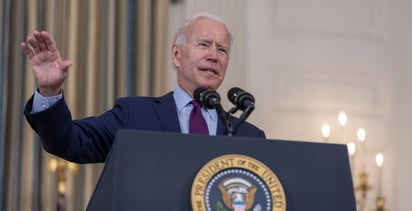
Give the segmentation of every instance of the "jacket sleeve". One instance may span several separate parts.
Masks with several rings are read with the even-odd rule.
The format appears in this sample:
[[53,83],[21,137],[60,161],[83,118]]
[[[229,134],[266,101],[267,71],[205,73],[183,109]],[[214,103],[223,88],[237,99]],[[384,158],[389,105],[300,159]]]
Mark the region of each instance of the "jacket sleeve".
[[32,96],[27,103],[24,110],[24,114],[29,124],[40,137],[43,148],[48,152],[72,162],[83,163],[90,163],[105,162],[107,156],[113,143],[117,131],[125,126],[128,120],[128,108],[127,103],[122,101],[121,99],[117,101],[114,107],[110,110],[96,117],[89,117],[77,120],[72,120],[72,116],[65,101],[64,97],[49,108],[41,112],[31,114],[33,101]]

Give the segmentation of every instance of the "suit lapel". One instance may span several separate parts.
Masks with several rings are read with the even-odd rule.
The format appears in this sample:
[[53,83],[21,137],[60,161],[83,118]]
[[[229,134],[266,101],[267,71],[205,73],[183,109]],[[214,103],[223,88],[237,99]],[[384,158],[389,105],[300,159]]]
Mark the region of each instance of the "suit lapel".
[[225,128],[221,120],[220,119],[219,117],[217,128],[216,135],[220,135],[218,136],[224,135]]
[[181,130],[178,118],[176,109],[176,105],[172,94],[172,91],[164,96],[157,98],[154,103],[153,106],[154,109],[158,119],[164,131],[173,132],[181,132]]
[[[216,134],[219,135],[225,135],[225,131],[226,129],[224,124],[219,117],[217,128]],[[230,115],[229,118],[232,123],[233,126],[239,123],[238,119],[233,117],[233,116]],[[235,133],[236,135],[236,130]]]

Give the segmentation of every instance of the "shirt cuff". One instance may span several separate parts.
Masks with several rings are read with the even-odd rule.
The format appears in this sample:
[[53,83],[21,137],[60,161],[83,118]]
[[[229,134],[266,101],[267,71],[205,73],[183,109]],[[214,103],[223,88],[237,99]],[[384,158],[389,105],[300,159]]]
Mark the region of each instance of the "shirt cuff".
[[32,111],[32,113],[35,113],[43,111],[51,107],[52,106],[64,96],[62,96],[62,92],[58,95],[53,96],[49,96],[45,97],[40,94],[36,88],[34,95]]

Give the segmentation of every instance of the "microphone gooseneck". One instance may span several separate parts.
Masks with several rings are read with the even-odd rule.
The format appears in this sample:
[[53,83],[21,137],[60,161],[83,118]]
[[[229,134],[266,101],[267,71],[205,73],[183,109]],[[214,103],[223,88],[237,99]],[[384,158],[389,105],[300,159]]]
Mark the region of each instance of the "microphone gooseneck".
[[239,118],[241,122],[245,121],[250,114],[251,114],[255,107],[255,100],[253,96],[249,93],[237,87],[234,87],[229,90],[227,94],[230,102],[231,102],[236,106],[229,111],[229,112],[233,114],[238,110],[242,110],[243,111]]

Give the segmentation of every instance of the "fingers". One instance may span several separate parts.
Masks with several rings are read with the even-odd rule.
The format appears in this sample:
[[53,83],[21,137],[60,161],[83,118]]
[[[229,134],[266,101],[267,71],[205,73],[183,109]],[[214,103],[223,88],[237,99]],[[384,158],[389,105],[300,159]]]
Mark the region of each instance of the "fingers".
[[33,50],[24,42],[23,41],[20,45],[23,50],[23,52],[30,58],[28,59],[32,59],[34,55],[34,54]]
[[38,53],[42,51],[50,51],[54,52],[58,50],[57,49],[53,37],[49,35],[49,33],[45,31],[39,32],[40,31],[35,31],[32,36],[28,36],[26,40],[26,43],[22,43],[21,46],[25,53],[30,57],[31,57]]
[[35,31],[33,35],[35,38],[37,42],[37,44],[36,42],[38,48],[40,51],[47,50],[48,50],[47,44],[44,39],[41,33],[40,33],[36,31]]
[[62,61],[62,63],[60,64],[60,68],[63,70],[67,70],[71,65],[72,67],[73,62],[70,60],[66,60]]
[[34,37],[29,36],[28,38],[27,36],[27,42],[30,46],[34,52],[35,53],[39,53],[40,51],[39,45],[38,44]]
[[57,51],[57,49],[56,44],[54,39],[48,32],[44,31],[43,30],[40,34],[40,36],[42,40],[43,41],[45,46],[47,46],[47,49],[51,51]]

